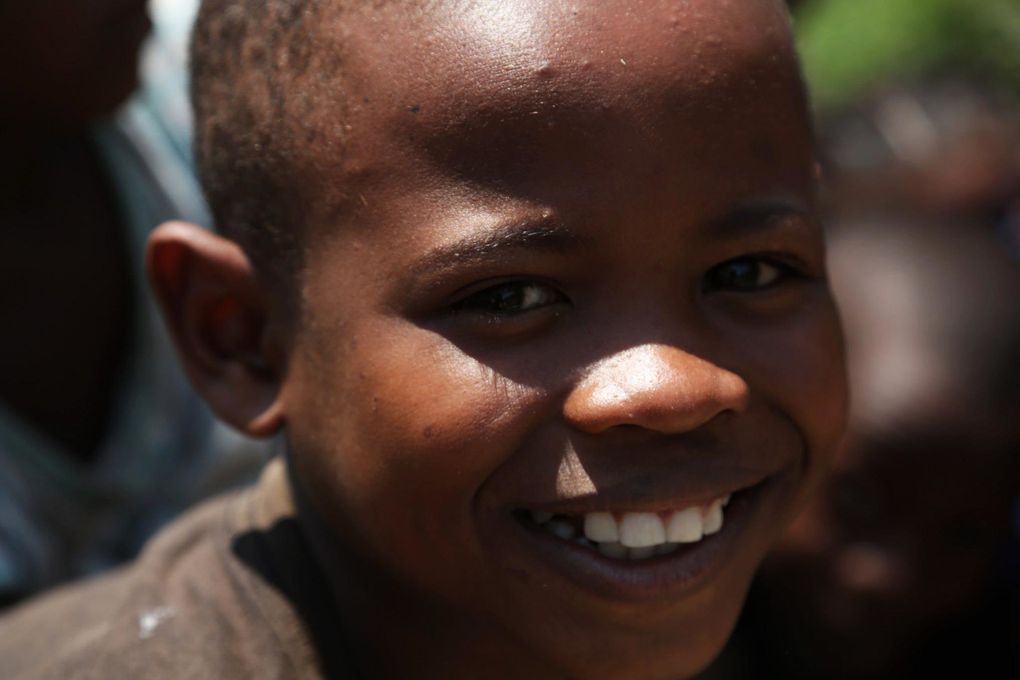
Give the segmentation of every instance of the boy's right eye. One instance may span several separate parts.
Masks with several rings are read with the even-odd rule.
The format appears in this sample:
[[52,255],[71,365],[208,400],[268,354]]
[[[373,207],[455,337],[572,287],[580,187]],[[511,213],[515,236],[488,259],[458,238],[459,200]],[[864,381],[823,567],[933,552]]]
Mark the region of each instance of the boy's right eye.
[[471,313],[486,316],[495,321],[520,316],[549,306],[569,303],[567,297],[551,286],[537,281],[517,280],[500,283],[469,295],[455,304],[452,308],[459,313]]

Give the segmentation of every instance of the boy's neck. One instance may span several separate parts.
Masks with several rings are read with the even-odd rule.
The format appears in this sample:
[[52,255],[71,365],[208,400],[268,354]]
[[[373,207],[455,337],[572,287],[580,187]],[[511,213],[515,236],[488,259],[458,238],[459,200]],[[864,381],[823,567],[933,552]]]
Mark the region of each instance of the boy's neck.
[[307,502],[300,489],[294,487],[291,474],[292,499],[308,542],[328,585],[339,616],[343,648],[349,665],[357,669],[359,676],[378,678],[442,678],[461,677],[508,678],[562,678],[562,673],[536,659],[489,621],[481,621],[427,600],[422,594],[384,577],[381,570],[360,562],[335,545],[332,532]]

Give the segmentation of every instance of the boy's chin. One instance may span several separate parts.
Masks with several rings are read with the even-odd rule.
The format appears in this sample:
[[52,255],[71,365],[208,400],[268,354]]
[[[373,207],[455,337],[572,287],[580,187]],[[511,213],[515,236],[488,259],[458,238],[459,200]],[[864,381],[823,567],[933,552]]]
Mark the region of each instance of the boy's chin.
[[683,678],[693,676],[710,664],[720,652],[734,627],[754,573],[767,546],[770,533],[761,526],[773,518],[773,509],[785,499],[784,484],[765,482],[736,495],[728,507],[728,520],[717,533],[644,559],[620,559],[603,554],[580,541],[567,541],[519,519],[509,520],[503,528],[490,527],[486,534],[499,539],[487,547],[500,553],[504,574],[520,574],[504,593],[503,626],[514,629],[539,656],[549,659],[567,677],[602,678]]
[[[694,611],[678,611],[673,616],[657,620],[650,616],[630,618],[629,625],[620,618],[581,622],[572,618],[560,621],[550,621],[550,625],[529,632],[534,633],[531,643],[538,654],[547,658],[563,677],[616,680],[679,680],[693,677],[709,666],[721,652],[735,625],[743,602],[743,592],[707,603]],[[555,625],[562,631],[570,631],[569,637],[548,632]]]

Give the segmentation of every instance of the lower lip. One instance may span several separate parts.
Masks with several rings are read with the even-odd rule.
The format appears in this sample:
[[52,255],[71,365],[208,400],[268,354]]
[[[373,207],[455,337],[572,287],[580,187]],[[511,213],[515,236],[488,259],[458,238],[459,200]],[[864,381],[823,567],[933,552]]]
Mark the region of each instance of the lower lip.
[[536,554],[545,565],[582,588],[602,597],[618,600],[662,600],[698,590],[724,568],[743,543],[742,538],[751,519],[762,505],[772,485],[771,479],[735,494],[725,510],[723,529],[695,543],[682,545],[672,553],[640,560],[624,560],[607,558],[593,549],[554,536],[539,527],[526,526],[516,519],[511,520],[517,527],[516,534],[524,537],[525,549]]

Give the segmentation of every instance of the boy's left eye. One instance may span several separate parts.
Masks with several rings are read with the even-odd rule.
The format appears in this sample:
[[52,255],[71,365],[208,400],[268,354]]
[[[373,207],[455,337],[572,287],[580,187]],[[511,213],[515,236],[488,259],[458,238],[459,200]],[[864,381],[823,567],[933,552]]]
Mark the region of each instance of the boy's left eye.
[[473,312],[495,317],[511,317],[524,314],[551,305],[566,302],[565,296],[551,286],[535,281],[510,281],[490,287],[466,297],[455,305],[455,309],[460,312]]
[[798,277],[798,272],[788,265],[760,257],[747,256],[730,260],[713,267],[705,276],[702,287],[707,292],[752,292],[768,289],[790,278]]

